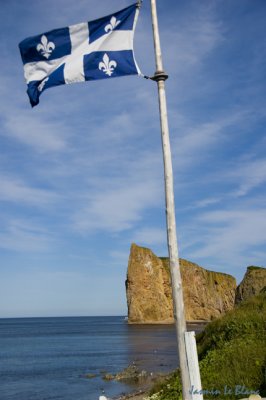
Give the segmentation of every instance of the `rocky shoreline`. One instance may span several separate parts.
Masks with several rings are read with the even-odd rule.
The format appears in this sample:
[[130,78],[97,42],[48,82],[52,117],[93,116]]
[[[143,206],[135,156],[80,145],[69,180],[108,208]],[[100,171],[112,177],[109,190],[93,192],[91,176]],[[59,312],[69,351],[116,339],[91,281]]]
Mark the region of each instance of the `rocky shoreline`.
[[160,380],[166,378],[170,373],[164,374],[159,372],[157,373],[149,373],[144,370],[139,370],[137,366],[133,363],[120,372],[113,374],[106,374],[101,377],[105,380],[114,380],[126,383],[135,383],[141,386],[141,388],[130,393],[120,395],[112,400],[125,400],[129,399],[134,400],[141,400],[148,396],[149,393],[154,384]]
[[142,400],[149,394],[147,393],[149,392],[140,390],[141,391],[131,393],[131,394],[124,395],[119,397],[113,400],[128,400],[126,399],[135,400]]

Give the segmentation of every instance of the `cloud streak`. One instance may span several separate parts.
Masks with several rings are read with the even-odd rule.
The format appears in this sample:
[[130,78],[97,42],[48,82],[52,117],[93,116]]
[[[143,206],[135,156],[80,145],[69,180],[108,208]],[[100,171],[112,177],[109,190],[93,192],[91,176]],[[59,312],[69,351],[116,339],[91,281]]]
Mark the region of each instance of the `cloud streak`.
[[31,253],[38,253],[50,251],[53,246],[54,239],[51,237],[51,233],[42,227],[38,225],[27,220],[17,219],[13,219],[8,221],[6,228],[0,230],[0,248],[14,252],[22,253],[26,252]]
[[239,278],[247,265],[264,265],[266,253],[259,250],[260,246],[265,246],[266,240],[264,233],[265,226],[266,209],[261,207],[254,208],[250,207],[246,208],[242,207],[240,210],[237,206],[228,210],[224,210],[220,209],[202,213],[193,218],[193,224],[188,226],[185,236],[190,237],[190,245],[183,250],[195,260],[208,260],[208,265],[216,265],[226,271],[231,271],[233,266],[235,269],[235,274]]
[[6,201],[13,202],[21,204],[25,204],[31,206],[43,207],[55,203],[58,199],[58,195],[51,191],[40,188],[35,188],[28,185],[23,180],[19,178],[14,178],[9,176],[5,176],[1,175],[0,178],[1,182],[0,193],[0,201]]

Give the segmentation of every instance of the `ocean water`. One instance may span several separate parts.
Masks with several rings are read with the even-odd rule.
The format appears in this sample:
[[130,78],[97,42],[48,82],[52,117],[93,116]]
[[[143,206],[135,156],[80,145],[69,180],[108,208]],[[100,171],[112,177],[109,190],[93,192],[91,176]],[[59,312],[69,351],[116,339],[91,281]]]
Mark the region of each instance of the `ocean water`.
[[[97,400],[103,389],[108,397],[113,397],[136,390],[137,386],[111,381],[104,381],[102,377],[104,373],[116,373],[134,362],[140,369],[144,369],[150,372],[167,372],[177,368],[178,362],[175,329],[173,325],[128,325],[123,317],[64,317],[60,318],[38,318],[0,319],[0,400]],[[85,374],[96,374],[94,378],[87,378]],[[196,326],[191,326],[189,330],[196,330],[201,328]]]

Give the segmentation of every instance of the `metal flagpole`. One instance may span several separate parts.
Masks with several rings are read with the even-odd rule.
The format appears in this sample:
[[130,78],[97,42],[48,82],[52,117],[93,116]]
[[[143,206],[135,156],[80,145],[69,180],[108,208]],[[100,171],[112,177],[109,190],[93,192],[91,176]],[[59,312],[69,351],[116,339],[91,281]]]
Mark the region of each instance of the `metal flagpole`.
[[180,366],[181,372],[183,400],[191,399],[190,389],[191,391],[185,340],[186,324],[181,276],[180,271],[176,232],[175,209],[174,200],[173,177],[168,123],[166,97],[165,94],[165,81],[168,77],[163,68],[158,25],[156,4],[156,0],[151,0],[151,8],[156,64],[156,72],[152,79],[157,82],[158,88],[160,114],[161,130],[162,144],[164,164],[165,190],[166,213],[167,227],[167,234],[169,258],[171,277],[174,314],[177,337]]

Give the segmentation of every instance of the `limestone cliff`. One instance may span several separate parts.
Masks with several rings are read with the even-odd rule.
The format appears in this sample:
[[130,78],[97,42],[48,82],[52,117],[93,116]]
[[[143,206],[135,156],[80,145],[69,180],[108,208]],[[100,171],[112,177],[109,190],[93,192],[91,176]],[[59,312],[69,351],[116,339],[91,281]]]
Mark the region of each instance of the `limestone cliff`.
[[236,304],[237,304],[243,300],[245,300],[252,296],[259,294],[265,287],[266,289],[266,268],[260,267],[259,267],[252,266],[248,267],[245,275],[242,281],[239,285],[236,290]]
[[[129,323],[173,323],[173,318],[172,293],[171,294],[170,273],[167,258],[158,258],[151,250],[132,244],[131,249],[128,266],[126,287],[128,310],[128,319]],[[210,320],[215,318],[234,307],[236,283],[235,278],[229,275],[221,273],[209,271],[195,264],[180,258],[180,263],[184,294],[184,298],[186,313],[186,318],[188,321],[197,320]]]

